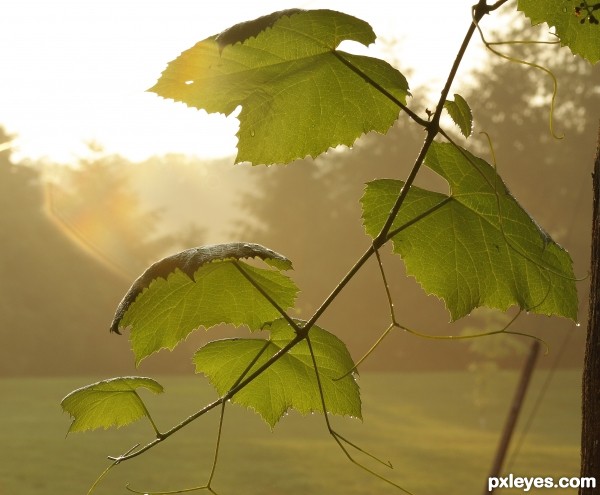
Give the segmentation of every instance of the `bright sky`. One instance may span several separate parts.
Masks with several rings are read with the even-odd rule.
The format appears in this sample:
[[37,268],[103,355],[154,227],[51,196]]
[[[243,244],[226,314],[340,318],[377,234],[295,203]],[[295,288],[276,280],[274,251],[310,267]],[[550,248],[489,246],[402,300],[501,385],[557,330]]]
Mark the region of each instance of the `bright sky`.
[[294,7],[310,9],[325,8],[343,11],[368,21],[381,39],[401,38],[401,51],[396,55],[402,70],[414,69],[408,84],[415,87],[448,70],[470,20],[470,0],[389,1],[375,0],[360,2],[345,0],[223,0],[216,2],[193,0],[2,0],[0,7],[0,44],[3,53],[0,83],[0,125],[19,136],[14,143],[16,159],[47,157],[56,161],[71,162],[85,153],[85,141],[93,140],[104,146],[107,151],[120,153],[134,160],[168,152],[182,152],[207,157],[235,155],[237,121],[233,118],[205,114],[143,91],[153,85],[168,62],[199,41],[238,22],[249,20],[276,10]]

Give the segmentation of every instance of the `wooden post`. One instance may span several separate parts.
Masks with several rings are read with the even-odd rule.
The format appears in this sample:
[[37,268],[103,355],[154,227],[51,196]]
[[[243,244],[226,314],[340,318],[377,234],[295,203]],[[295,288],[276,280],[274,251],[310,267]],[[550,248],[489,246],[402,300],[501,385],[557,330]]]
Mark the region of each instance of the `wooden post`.
[[[540,341],[534,340],[532,344],[520,378],[504,428],[488,478],[500,476],[502,467],[523,402],[528,386],[531,377],[533,372],[540,347]],[[483,493],[486,495],[494,491],[488,491],[488,481],[486,478],[486,485]]]

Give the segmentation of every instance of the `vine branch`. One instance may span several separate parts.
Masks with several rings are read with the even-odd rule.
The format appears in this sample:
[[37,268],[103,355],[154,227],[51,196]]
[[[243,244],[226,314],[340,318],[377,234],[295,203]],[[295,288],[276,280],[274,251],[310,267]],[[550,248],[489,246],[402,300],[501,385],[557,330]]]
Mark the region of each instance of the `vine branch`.
[[[308,332],[333,301],[371,256],[390,239],[390,229],[423,163],[428,150],[439,130],[439,120],[453,81],[478,23],[490,9],[485,0],[479,0],[478,4],[473,8],[473,18],[455,59],[437,105],[431,121],[421,121],[421,125],[426,125],[427,135],[421,150],[405,183],[382,229],[371,245],[347,273],[304,326],[300,327],[263,291],[261,292],[292,326],[296,330],[297,336],[245,379],[241,380],[223,396],[202,408],[151,442],[139,449],[116,457],[107,457],[117,464],[137,456],[150,449],[179,430],[232,397],[301,341],[308,337]],[[379,85],[363,74],[362,76],[371,84],[375,84],[380,91],[414,118],[409,109]],[[256,287],[251,277],[238,267],[236,268]],[[491,6],[497,8],[503,4],[502,0]],[[344,58],[340,57],[341,62],[346,63]],[[359,70],[353,66],[353,70]]]
[[[325,420],[329,432],[351,462],[372,475],[396,487],[410,495],[409,491],[382,476],[356,461],[348,451],[344,443],[367,455],[389,467],[391,463],[386,463],[363,450],[337,433],[330,425],[321,380],[309,335],[310,330],[335,299],[374,253],[377,257],[390,307],[392,322],[365,357],[369,355],[393,328],[398,327],[419,334],[397,323],[391,297],[378,250],[392,238],[403,230],[432,214],[447,203],[452,198],[447,198],[403,225],[392,230],[393,224],[423,164],[428,151],[435,138],[441,131],[439,123],[446,99],[472,37],[481,19],[486,15],[504,5],[508,0],[500,0],[491,5],[487,5],[486,0],[480,0],[473,8],[473,18],[456,56],[431,120],[423,119],[370,77],[362,72],[337,52],[333,52],[341,62],[394,103],[419,125],[426,129],[426,136],[421,149],[405,182],[382,228],[371,244],[304,325],[300,325],[288,315],[269,294],[265,292],[237,262],[233,264],[242,274],[269,302],[281,315],[296,332],[296,336],[264,363],[251,373],[250,371],[266,348],[262,349],[229,390],[221,397],[205,406],[163,434],[157,431],[157,438],[140,448],[136,446],[118,457],[109,457],[113,462],[109,468],[139,455],[152,448],[190,423],[220,405],[221,411],[217,440],[212,469],[206,486],[202,487],[214,492],[210,487],[216,468],[219,450],[225,403],[299,343],[305,339],[309,348],[319,390]],[[431,336],[429,338],[444,338]]]

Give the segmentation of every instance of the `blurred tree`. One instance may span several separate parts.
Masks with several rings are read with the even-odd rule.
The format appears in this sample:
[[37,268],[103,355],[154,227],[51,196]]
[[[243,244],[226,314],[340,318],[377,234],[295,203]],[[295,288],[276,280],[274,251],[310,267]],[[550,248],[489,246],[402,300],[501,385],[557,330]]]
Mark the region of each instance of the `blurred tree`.
[[150,264],[166,254],[177,243],[172,235],[166,235],[156,231],[161,213],[157,210],[149,210],[134,192],[132,182],[136,180],[132,164],[118,155],[107,155],[98,144],[89,143],[90,156],[80,159],[76,167],[58,167],[58,182],[49,186],[49,211],[68,234],[90,252],[129,277],[136,276]]
[[[64,234],[72,231],[48,212],[48,201],[58,190],[49,191],[45,186],[41,171],[56,171],[59,166],[50,164],[14,164],[11,158],[9,142],[11,138],[0,127],[0,336],[5,345],[0,346],[0,376],[81,374],[105,372],[116,373],[133,373],[134,369],[127,343],[108,336],[108,326],[117,305],[133,278],[169,245],[180,247],[189,242],[202,243],[203,229],[190,227],[182,233],[165,236],[152,230],[158,215],[137,198],[129,186],[136,171],[121,159],[92,152],[91,158],[82,161],[80,170],[58,168],[68,181],[59,192],[71,207],[67,219],[78,227],[76,244]],[[126,254],[132,258],[119,258],[133,274],[124,276],[106,268],[103,246],[82,250],[80,246],[90,243],[89,237],[80,237],[107,231],[117,240],[111,246],[117,249],[130,249]],[[188,360],[177,354],[150,364],[149,369],[175,371],[191,366]]]
[[[57,374],[89,371],[102,369],[103,364],[89,353],[89,346],[109,352],[110,343],[105,335],[111,310],[117,302],[125,283],[74,247],[55,227],[45,213],[43,189],[39,171],[29,166],[13,164],[9,148],[0,153],[0,334],[5,345],[0,347],[0,375],[41,374]],[[125,362],[126,350],[115,350],[113,363]],[[11,139],[0,127],[0,145]]]

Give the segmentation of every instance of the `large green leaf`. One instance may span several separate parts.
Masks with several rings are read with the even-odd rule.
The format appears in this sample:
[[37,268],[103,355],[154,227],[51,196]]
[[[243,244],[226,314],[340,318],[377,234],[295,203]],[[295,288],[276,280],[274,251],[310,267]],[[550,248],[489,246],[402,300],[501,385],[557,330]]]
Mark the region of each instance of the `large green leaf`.
[[[475,307],[486,306],[505,310],[514,304],[533,313],[564,316],[575,320],[577,316],[577,297],[571,258],[528,215],[511,195],[493,167],[483,160],[452,144],[433,143],[426,157],[426,164],[449,182],[451,196],[412,187],[392,227],[392,233],[412,219],[431,210],[430,214],[396,233],[393,238],[394,251],[402,256],[409,274],[415,277],[427,292],[443,299],[454,320],[470,313]],[[364,223],[368,234],[374,237],[379,233],[404,183],[397,180],[377,180],[369,183],[362,199]]]
[[[308,345],[303,340],[289,351],[233,397],[232,401],[255,410],[272,428],[290,407],[304,414],[311,412],[322,412],[322,405],[315,373]],[[220,394],[224,394],[233,386],[255,357],[262,352],[246,376],[255,370],[286,345],[297,335],[285,320],[279,319],[269,326],[271,335],[269,340],[257,339],[229,339],[210,342],[200,349],[194,357],[197,372],[205,374]],[[358,385],[351,374],[338,379],[355,366],[344,343],[335,336],[319,327],[313,326],[310,331],[310,339],[318,368],[327,410],[331,413],[361,417],[361,405]]]
[[283,311],[293,306],[298,289],[292,280],[277,269],[263,269],[238,261],[242,258],[258,257],[277,268],[291,268],[291,262],[281,255],[259,245],[244,243],[232,243],[190,249],[164,259],[154,264],[136,280],[123,299],[118,307],[111,328],[112,332],[122,328],[131,327],[131,342],[137,365],[146,357],[162,348],[172,349],[193,331],[201,326],[208,328],[220,323],[248,326],[252,330],[260,329],[264,324],[282,316],[267,298],[266,293]]
[[138,388],[145,388],[155,393],[163,393],[163,387],[153,379],[142,377],[121,377],[98,382],[85,386],[70,393],[60,402],[64,411],[69,413],[73,418],[68,432],[91,430],[102,427],[106,429],[113,426],[120,427],[136,421],[144,417],[150,418],[147,410],[137,391]]
[[590,0],[518,0],[518,9],[526,14],[534,25],[544,22],[550,26],[554,26],[562,45],[568,46],[573,53],[581,56],[593,64],[600,60],[600,4]]
[[170,63],[157,82],[149,91],[206,111],[230,114],[241,104],[238,152],[236,162],[247,161],[257,164],[286,163],[309,155],[314,157],[331,147],[342,144],[351,145],[362,134],[371,131],[386,132],[398,116],[399,107],[344,62],[348,62],[404,104],[408,93],[408,84],[402,74],[382,60],[335,51],[343,40],[352,40],[367,45],[375,41],[375,34],[366,22],[348,15],[328,10],[301,11],[296,9],[279,12],[243,24],[199,42]]

